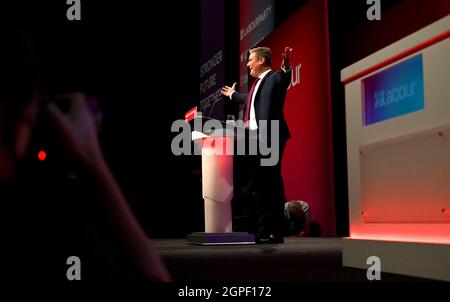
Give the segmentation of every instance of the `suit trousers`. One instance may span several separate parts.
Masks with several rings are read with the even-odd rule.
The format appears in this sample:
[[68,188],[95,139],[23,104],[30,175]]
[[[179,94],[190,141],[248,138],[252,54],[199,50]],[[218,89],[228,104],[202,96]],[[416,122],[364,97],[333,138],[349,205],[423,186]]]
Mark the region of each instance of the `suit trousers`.
[[251,143],[259,145],[259,141],[256,135],[246,135],[246,156],[235,156],[235,196],[233,201],[234,231],[247,231],[254,234],[265,233],[273,233],[279,235],[283,234],[284,220],[284,204],[286,200],[283,179],[281,173],[281,169],[282,159],[286,144],[287,139],[280,139],[279,143],[278,160],[275,165],[269,166],[264,166],[261,161],[270,157],[271,155],[263,155],[258,151],[256,155],[250,153],[249,146]]

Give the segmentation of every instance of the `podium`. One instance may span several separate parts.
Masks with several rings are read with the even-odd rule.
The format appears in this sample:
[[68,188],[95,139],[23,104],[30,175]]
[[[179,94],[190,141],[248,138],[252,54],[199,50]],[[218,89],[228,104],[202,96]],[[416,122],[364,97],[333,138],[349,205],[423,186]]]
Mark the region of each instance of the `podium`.
[[349,214],[350,237],[343,239],[343,266],[367,269],[368,257],[375,255],[381,259],[384,272],[445,281],[450,281],[450,265],[448,261],[450,250],[450,93],[448,80],[450,76],[450,14],[443,18],[341,70],[341,80],[345,85]]
[[205,220],[205,232],[196,232],[188,235],[187,239],[189,243],[201,245],[244,244],[255,244],[254,235],[243,232],[233,232],[232,217],[233,179],[234,148],[237,135],[236,127],[232,124],[223,123],[217,120],[206,119],[203,117],[196,117],[193,122],[192,141],[200,145],[202,161],[202,195],[204,200]]

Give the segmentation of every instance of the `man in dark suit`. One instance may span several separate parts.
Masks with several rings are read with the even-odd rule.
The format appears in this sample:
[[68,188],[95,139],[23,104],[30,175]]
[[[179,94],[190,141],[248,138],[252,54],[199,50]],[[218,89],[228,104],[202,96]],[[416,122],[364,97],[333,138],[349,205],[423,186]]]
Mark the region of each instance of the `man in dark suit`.
[[265,143],[270,146],[272,150],[278,151],[278,156],[276,162],[272,164],[264,164],[264,160],[267,160],[267,155],[261,154],[261,149],[248,167],[251,178],[250,211],[249,215],[250,221],[249,231],[256,233],[256,243],[280,243],[284,242],[282,235],[283,234],[284,204],[286,200],[283,181],[281,174],[281,165],[282,157],[287,141],[290,137],[290,133],[284,117],[283,109],[287,90],[291,79],[291,48],[286,47],[282,55],[283,60],[280,71],[272,71],[271,66],[271,50],[266,47],[258,47],[250,50],[247,65],[251,75],[255,80],[248,94],[243,94],[235,91],[236,82],[232,87],[226,86],[222,88],[222,94],[237,102],[244,104],[244,123],[248,136],[257,138],[258,146],[261,147],[261,143]]

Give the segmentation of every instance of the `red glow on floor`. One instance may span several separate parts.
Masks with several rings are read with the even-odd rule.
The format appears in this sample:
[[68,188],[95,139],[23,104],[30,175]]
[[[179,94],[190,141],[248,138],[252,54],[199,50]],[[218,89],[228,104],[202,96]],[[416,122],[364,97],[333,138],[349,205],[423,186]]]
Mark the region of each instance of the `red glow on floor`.
[[40,161],[44,161],[46,159],[47,155],[45,151],[42,150],[38,152],[38,158]]
[[414,224],[380,224],[367,224],[364,226],[351,226],[350,237],[352,239],[374,240],[402,242],[427,243],[438,244],[450,244],[450,224],[446,223]]

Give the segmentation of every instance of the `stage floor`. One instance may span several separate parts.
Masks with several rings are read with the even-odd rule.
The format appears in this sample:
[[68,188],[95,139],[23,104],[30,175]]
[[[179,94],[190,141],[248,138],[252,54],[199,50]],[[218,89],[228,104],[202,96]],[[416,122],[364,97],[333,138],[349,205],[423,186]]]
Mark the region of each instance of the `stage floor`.
[[[308,238],[286,237],[284,244],[259,245],[237,245],[201,246],[189,244],[185,239],[152,239],[159,251],[169,270],[174,281],[183,282],[231,282],[244,281],[267,282],[298,282],[302,281],[323,282],[368,282],[365,270],[342,267],[342,251],[343,243],[341,238]],[[422,279],[385,273],[381,272],[381,281],[425,281]]]

